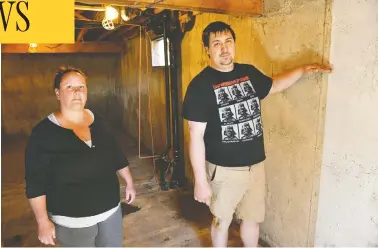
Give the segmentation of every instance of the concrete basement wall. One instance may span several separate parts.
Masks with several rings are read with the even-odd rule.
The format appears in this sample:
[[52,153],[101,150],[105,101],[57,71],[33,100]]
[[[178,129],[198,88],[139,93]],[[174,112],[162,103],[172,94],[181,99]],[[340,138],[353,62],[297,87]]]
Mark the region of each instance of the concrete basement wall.
[[53,82],[56,71],[61,65],[71,65],[80,68],[86,72],[88,76],[88,96],[87,107],[100,113],[106,117],[113,125],[118,126],[120,125],[119,117],[123,112],[118,103],[115,92],[118,79],[117,70],[120,60],[118,55],[92,54],[22,54],[18,55],[12,54],[1,54],[2,73],[1,77],[2,87],[1,97],[2,103],[3,130],[5,135],[12,135],[16,134],[29,135],[35,124],[52,112],[57,110],[59,106],[53,90]]
[[[266,221],[262,226],[262,232],[268,242],[281,246],[314,246],[314,241],[317,212],[322,145],[328,75],[315,74],[305,77],[294,86],[284,92],[268,98],[263,106],[264,115],[267,153],[267,185],[268,189]],[[331,4],[324,0],[291,0],[289,1],[275,1],[281,3],[280,8],[271,10],[269,4],[266,5],[266,17],[256,19],[255,26],[259,33],[260,38],[272,63],[272,75],[278,74],[288,69],[308,63],[327,63],[329,51]]]
[[[262,102],[263,118],[267,156],[266,164],[267,182],[268,191],[266,220],[261,227],[261,236],[272,245],[283,246],[312,246],[314,242],[318,190],[324,120],[325,99],[327,86],[327,76],[314,75],[305,77],[296,85],[285,92],[269,97]],[[295,0],[283,1],[265,1],[266,14],[262,17],[251,18],[212,14],[202,14],[198,16],[193,30],[186,34],[182,45],[183,57],[183,96],[189,81],[209,63],[201,41],[202,30],[212,21],[221,20],[231,24],[236,33],[236,61],[244,63],[252,63],[268,75],[276,74],[303,64],[326,61],[328,56],[329,36],[330,5],[324,0]],[[188,154],[186,149],[186,168],[187,174],[192,179],[192,173]],[[185,145],[187,150],[188,134],[186,121],[184,125],[185,135]]]
[[361,1],[355,0],[346,1],[342,0],[335,0],[333,4],[332,23],[331,61],[334,66],[334,71],[329,78],[323,158],[321,170],[320,193],[315,246],[345,246],[378,247],[378,131],[378,34],[378,1],[374,0]]

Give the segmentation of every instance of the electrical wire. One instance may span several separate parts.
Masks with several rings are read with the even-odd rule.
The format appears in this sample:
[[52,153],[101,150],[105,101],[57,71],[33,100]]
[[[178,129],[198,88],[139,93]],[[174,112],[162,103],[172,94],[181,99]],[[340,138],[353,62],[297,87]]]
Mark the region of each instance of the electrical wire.
[[140,34],[139,41],[139,72],[138,93],[138,138],[139,154],[139,158],[143,159],[144,158],[154,158],[159,157],[154,154],[154,146],[153,142],[154,142],[152,126],[152,121],[150,93],[150,73],[148,69],[149,67],[148,65],[149,63],[147,51],[148,43],[147,38],[145,43],[146,49],[145,53],[146,63],[147,84],[148,90],[148,100],[149,112],[150,126],[151,138],[152,144],[151,144],[153,155],[151,156],[141,156],[141,92],[142,70],[142,26],[139,26],[140,31],[139,34]]
[[146,26],[144,29],[145,37],[145,41],[146,63],[146,71],[147,78],[148,96],[148,102],[149,112],[150,126],[151,140],[151,144],[152,154],[154,158],[155,156],[154,147],[154,143],[153,130],[152,123],[151,104],[150,83],[151,71],[153,70],[149,70],[148,48],[148,46],[147,33],[146,28],[147,30]]

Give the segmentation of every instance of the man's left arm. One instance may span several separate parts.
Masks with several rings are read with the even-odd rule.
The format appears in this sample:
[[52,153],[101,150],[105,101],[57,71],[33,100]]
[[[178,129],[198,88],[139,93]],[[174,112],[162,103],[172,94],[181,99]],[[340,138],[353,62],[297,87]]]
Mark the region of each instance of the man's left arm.
[[310,65],[305,65],[292,70],[288,71],[284,73],[273,77],[273,83],[270,91],[269,94],[280,92],[290,87],[306,74],[308,74],[316,72],[331,72],[332,70],[331,66],[316,64],[308,64]]

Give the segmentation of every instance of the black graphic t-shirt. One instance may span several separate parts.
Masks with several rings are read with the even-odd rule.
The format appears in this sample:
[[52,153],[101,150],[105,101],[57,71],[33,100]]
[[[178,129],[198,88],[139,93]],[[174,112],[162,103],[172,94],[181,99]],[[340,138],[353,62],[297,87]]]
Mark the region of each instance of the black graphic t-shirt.
[[230,72],[221,72],[208,66],[194,78],[188,86],[183,105],[182,114],[185,119],[192,121],[207,123],[204,137],[206,154],[206,160],[217,165],[232,167],[233,166],[249,166],[265,160],[265,155],[260,100],[264,99],[268,94],[272,86],[272,79],[261,72],[252,65],[235,63],[234,69]]

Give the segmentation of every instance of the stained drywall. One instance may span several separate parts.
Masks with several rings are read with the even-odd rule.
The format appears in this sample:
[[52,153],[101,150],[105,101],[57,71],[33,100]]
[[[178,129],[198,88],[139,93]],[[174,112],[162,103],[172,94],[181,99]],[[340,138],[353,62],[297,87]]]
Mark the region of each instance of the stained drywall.
[[142,31],[142,35],[126,41],[124,52],[121,56],[121,69],[122,87],[121,91],[117,93],[119,98],[122,99],[122,104],[125,111],[123,116],[122,125],[136,141],[154,153],[160,153],[166,148],[166,128],[165,91],[165,81],[164,67],[152,67],[151,56],[151,50],[150,37]]
[[[311,75],[303,78],[293,87],[282,93],[270,96],[262,102],[263,120],[267,158],[266,163],[267,185],[267,208],[266,219],[261,228],[261,236],[272,245],[285,246],[313,246],[316,215],[320,164],[323,132],[325,99],[327,76]],[[212,21],[220,20],[231,24],[236,33],[236,62],[251,63],[268,75],[272,76],[307,63],[320,63],[327,62],[329,38],[329,18],[330,6],[325,0],[301,1],[286,1],[278,1],[273,6],[268,3],[265,7],[266,15],[262,17],[250,18],[211,14],[204,14],[198,15],[193,30],[187,33],[184,39],[182,47],[183,55],[183,94],[192,78],[206,66],[208,62],[201,40],[202,31]],[[187,151],[188,133],[187,125],[185,122],[186,172],[192,179],[192,172]]]
[[55,96],[53,89],[53,82],[56,71],[62,65],[69,65],[80,68],[88,75],[88,96],[87,107],[98,112],[108,118],[112,124],[117,125],[117,119],[122,113],[115,95],[117,78],[116,70],[120,61],[119,56],[115,55],[94,54],[90,55],[68,54],[20,54],[18,55],[2,54],[2,90],[1,94],[2,106],[2,116],[4,135],[18,134],[29,135],[35,124],[49,114],[59,108],[59,103]]
[[346,1],[342,0],[335,0],[332,9],[331,61],[334,66],[334,72],[330,75],[328,89],[323,157],[321,172],[319,204],[315,245],[320,246],[341,246],[378,247],[378,134],[377,130],[378,114],[378,1],[374,0],[359,1],[355,0]]

